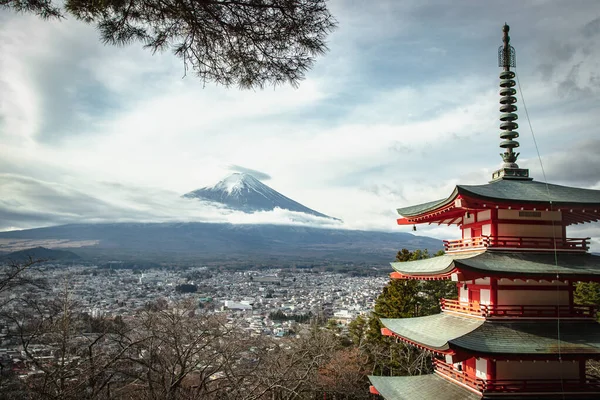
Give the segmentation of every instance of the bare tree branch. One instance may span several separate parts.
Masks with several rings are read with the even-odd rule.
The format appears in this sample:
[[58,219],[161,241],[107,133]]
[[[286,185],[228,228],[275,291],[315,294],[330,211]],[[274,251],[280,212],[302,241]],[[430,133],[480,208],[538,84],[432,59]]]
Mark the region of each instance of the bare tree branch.
[[20,12],[37,14],[45,18],[60,18],[67,13],[84,22],[96,25],[105,44],[118,45],[140,42],[153,52],[170,50],[184,62],[184,77],[190,67],[202,81],[243,88],[261,88],[267,85],[291,84],[296,87],[314,63],[316,57],[327,51],[326,38],[336,25],[336,21],[327,9],[326,0],[66,0],[61,6],[55,5],[52,0],[0,0],[0,6]]

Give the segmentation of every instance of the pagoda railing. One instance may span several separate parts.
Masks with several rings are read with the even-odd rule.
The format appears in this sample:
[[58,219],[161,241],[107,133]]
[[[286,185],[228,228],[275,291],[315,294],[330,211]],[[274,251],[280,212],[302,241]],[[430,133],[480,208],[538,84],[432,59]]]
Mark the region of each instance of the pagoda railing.
[[489,248],[500,249],[521,249],[546,250],[550,251],[552,250],[586,252],[589,248],[590,242],[590,238],[560,238],[538,237],[520,237],[498,236],[479,236],[481,237],[466,238],[454,240],[444,240],[444,249],[448,253],[477,250]]
[[456,369],[453,365],[449,364],[435,358],[433,361],[435,371],[440,374],[466,385],[480,392],[484,389],[485,385],[485,380],[472,376],[461,370]]
[[462,370],[457,369],[455,366],[434,358],[434,368],[437,373],[470,387],[481,393],[519,393],[552,392],[600,392],[600,377],[589,375],[582,379],[483,379],[469,374]]
[[461,302],[457,300],[447,299],[442,298],[440,301],[440,305],[442,310],[462,313],[484,317],[485,315],[481,306],[482,305],[477,305],[471,302]]
[[485,381],[482,386],[483,392],[521,393],[532,392],[593,392],[600,393],[600,378],[588,375],[583,379],[498,379]]
[[445,299],[441,299],[440,302],[442,310],[450,311],[489,318],[513,318],[517,317],[522,318],[578,318],[593,319],[596,317],[597,307],[592,305],[493,305],[479,304],[471,302],[461,302],[457,300]]

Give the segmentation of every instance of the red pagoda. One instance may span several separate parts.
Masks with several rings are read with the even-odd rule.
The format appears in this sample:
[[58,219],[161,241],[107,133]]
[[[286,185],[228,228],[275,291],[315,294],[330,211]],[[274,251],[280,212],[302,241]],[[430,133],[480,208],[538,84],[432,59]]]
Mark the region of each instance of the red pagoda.
[[371,392],[390,400],[398,399],[587,398],[600,399],[600,378],[586,375],[586,361],[600,358],[600,328],[594,307],[574,304],[574,285],[578,282],[600,281],[600,257],[589,253],[589,238],[571,238],[567,236],[567,226],[600,220],[600,191],[535,182],[529,175],[529,171],[516,165],[518,141],[514,72],[515,55],[508,36],[509,27],[504,25],[503,45],[499,50],[500,81],[501,143],[503,164],[488,184],[471,186],[460,185],[445,199],[399,209],[399,225],[430,224],[458,225],[462,232],[462,239],[444,241],[445,254],[435,258],[392,264],[395,271],[390,275],[392,279],[450,280],[458,284],[458,300],[441,299],[442,313],[430,316],[396,319],[382,319],[382,334],[392,336],[403,342],[428,351],[433,355],[434,373],[429,375],[398,377],[371,377]]

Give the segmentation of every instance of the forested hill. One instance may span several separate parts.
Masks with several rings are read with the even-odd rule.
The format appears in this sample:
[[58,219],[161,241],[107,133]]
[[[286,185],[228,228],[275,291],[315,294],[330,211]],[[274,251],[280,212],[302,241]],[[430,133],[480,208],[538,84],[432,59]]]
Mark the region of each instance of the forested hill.
[[36,247],[13,252],[0,256],[0,262],[8,262],[12,261],[17,262],[22,262],[31,259],[36,260],[59,261],[72,261],[81,259],[80,256],[70,251],[49,249],[44,247]]

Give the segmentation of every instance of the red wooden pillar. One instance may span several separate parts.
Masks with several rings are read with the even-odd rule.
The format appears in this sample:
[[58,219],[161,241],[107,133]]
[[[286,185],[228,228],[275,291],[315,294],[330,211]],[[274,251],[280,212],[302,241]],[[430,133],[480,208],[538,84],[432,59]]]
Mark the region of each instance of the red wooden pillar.
[[490,277],[490,304],[493,306],[492,309],[497,306],[498,302],[498,278],[494,277]]
[[495,380],[496,378],[496,365],[495,361],[491,359],[487,359],[487,367],[486,380]]
[[491,212],[491,225],[490,229],[491,237],[495,239],[498,235],[498,209],[492,209]]

